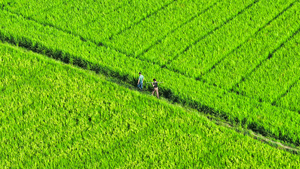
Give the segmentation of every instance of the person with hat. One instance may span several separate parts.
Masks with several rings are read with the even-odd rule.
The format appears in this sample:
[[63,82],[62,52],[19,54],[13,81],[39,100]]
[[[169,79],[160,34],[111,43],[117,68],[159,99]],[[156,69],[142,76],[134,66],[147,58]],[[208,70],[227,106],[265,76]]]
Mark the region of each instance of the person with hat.
[[143,87],[144,76],[140,73],[142,72],[139,72],[139,73],[139,77],[138,81],[137,86],[141,91]]

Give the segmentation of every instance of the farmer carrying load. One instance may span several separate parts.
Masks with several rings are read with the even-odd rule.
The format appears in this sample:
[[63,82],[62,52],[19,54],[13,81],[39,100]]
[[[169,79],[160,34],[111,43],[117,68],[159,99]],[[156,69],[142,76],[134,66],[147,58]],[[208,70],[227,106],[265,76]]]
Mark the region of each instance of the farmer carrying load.
[[152,93],[153,96],[154,92],[156,92],[157,96],[157,98],[159,98],[158,87],[158,83],[155,78],[154,80],[153,78],[152,86],[153,84],[154,89]]
[[142,72],[139,72],[139,73],[139,77],[138,81],[137,86],[141,91],[143,87],[144,76],[140,73]]

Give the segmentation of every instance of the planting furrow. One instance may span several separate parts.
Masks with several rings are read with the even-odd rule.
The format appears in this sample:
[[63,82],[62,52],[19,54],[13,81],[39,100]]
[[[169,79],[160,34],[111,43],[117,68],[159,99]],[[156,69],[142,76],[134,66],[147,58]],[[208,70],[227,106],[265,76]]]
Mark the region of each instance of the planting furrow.
[[19,12],[20,7],[18,5],[15,10],[8,8],[8,10],[14,13],[23,15],[23,16],[40,23],[46,25],[52,26],[60,30],[80,36],[84,39],[91,39],[98,44],[99,44],[101,40],[108,38],[117,33],[133,25],[163,9],[174,2],[175,0],[152,1],[148,1],[144,3],[139,3],[141,2],[137,0],[131,1],[125,0],[121,1],[109,0],[99,2],[95,2],[91,0],[92,1],[79,1],[63,2],[59,8],[55,8],[49,11],[41,13],[37,12],[29,17],[22,12]]
[[211,84],[216,84],[217,86],[221,86],[225,89],[229,90],[232,88],[237,91],[239,91],[238,87],[239,83],[243,81],[243,77],[247,77],[247,75],[255,70],[259,65],[272,56],[273,52],[275,52],[288,40],[295,35],[300,26],[297,19],[300,17],[298,10],[299,8],[299,4],[297,1],[291,8],[286,11],[262,30],[252,37],[238,49],[226,57],[223,61],[207,74],[202,77]]
[[[154,15],[144,20],[140,23],[125,31],[109,39],[104,40],[103,43],[109,46],[134,56],[140,55],[145,50],[154,44],[155,42],[164,37],[173,30],[184,25],[188,21],[197,16],[211,7],[215,5],[219,0],[215,0],[207,2],[203,0],[192,1],[190,0],[180,0],[182,1],[177,1],[166,8],[160,11]],[[200,11],[196,13],[195,11]]]
[[243,0],[235,0],[234,2],[229,0],[224,0],[213,6],[203,13],[181,27],[169,33],[168,36],[162,38],[157,41],[155,45],[148,48],[143,52],[146,52],[137,57],[139,58],[151,61],[162,66],[167,64],[171,61],[177,57],[187,49],[190,44],[197,42],[211,34],[218,29],[219,29],[231,20],[239,15],[255,4],[258,1],[250,0],[245,1]]
[[300,81],[300,77],[295,83],[290,86],[290,87],[283,95],[272,103],[278,106],[286,108],[291,110],[296,111],[300,114]]
[[2,4],[2,9],[8,10],[13,12],[16,13],[21,14],[25,17],[29,17],[37,13],[39,13],[48,9],[50,9],[54,7],[57,7],[63,4],[65,2],[62,0],[54,0],[56,1],[50,0],[37,0],[34,2],[30,1],[18,0],[9,1],[5,0],[4,1]]
[[[154,64],[146,62],[127,56],[116,51],[93,43],[88,41],[83,41],[78,37],[58,30],[52,27],[48,27],[12,14],[4,10],[0,15],[3,19],[1,23],[0,39],[9,43],[24,47],[28,49],[65,62],[66,63],[73,64],[83,68],[99,72],[109,77],[112,76],[136,86],[137,72],[142,71],[144,76],[148,79],[155,78],[164,82],[160,87],[160,94],[171,101],[181,103],[196,109],[202,112],[208,113],[226,120],[232,124],[238,124],[243,127],[251,129],[266,136],[273,137],[296,145],[300,145],[300,135],[297,135],[300,131],[296,124],[290,124],[291,119],[300,121],[300,115],[296,112],[291,111],[281,108],[275,107],[267,103],[261,103],[257,101],[228,92],[227,91],[173,72]],[[146,85],[146,89],[151,87]],[[273,112],[272,116],[268,112]]]
[[[159,39],[154,42],[148,47],[139,54],[138,54],[137,58],[139,58],[153,48],[157,46],[160,46],[160,43],[165,39],[169,37],[173,37],[173,33],[179,31],[177,30],[181,29],[187,25],[190,25],[188,24],[195,21],[193,20],[198,20],[197,18],[203,14],[206,13],[220,2],[216,2],[204,10],[199,12],[188,20],[187,20],[183,23],[174,29],[169,32],[160,39]],[[150,60],[146,57],[143,57],[143,60]],[[154,61],[152,62],[156,63],[158,62]]]
[[[289,93],[290,93],[291,90],[299,83],[300,79],[299,77],[298,79],[293,82],[287,89],[287,90],[281,93],[281,95],[280,95],[275,99],[274,100],[272,103],[272,105],[276,105],[278,100],[282,98],[283,97],[284,97]],[[293,111],[297,111],[298,110],[292,109],[286,108]],[[300,114],[300,111],[299,112]]]
[[[32,18],[33,16],[34,15],[50,11],[55,8],[59,8],[62,4],[62,1],[61,3],[53,5],[53,3],[51,6],[38,10],[40,11],[36,11],[32,12],[31,10],[31,15],[26,16],[28,18]],[[22,13],[19,13],[19,14],[24,16]],[[18,11],[14,11],[15,13]]]
[[72,32],[79,32],[80,27],[93,21],[104,16],[109,15],[123,6],[128,3],[128,0],[124,0],[120,1],[116,0],[94,1],[93,0],[83,1],[73,0],[69,2],[65,2],[58,8],[53,8],[52,10],[39,13],[34,14],[36,15],[31,16],[31,19],[35,20],[40,23],[52,25],[58,28]]
[[[88,26],[88,25],[93,23],[97,21],[99,18],[95,18],[95,19],[89,21],[84,24],[80,25],[80,27],[84,27]],[[113,11],[110,11],[106,13],[104,14],[107,15],[112,12],[119,10],[119,9],[123,7],[121,6],[116,7]]]
[[[274,102],[278,96],[282,95],[300,76],[300,65],[299,61],[300,55],[300,49],[297,45],[299,42],[300,34],[295,33],[284,42],[282,44],[269,54],[269,56],[263,59],[253,68],[248,68],[249,72],[242,79],[237,85],[235,89],[238,92],[253,98],[268,102]],[[248,62],[254,65],[258,61],[252,60]],[[276,33],[281,37],[284,33]],[[247,59],[251,59],[248,54]],[[275,46],[276,42],[271,44]],[[247,68],[247,64],[243,66]],[[300,29],[300,22],[298,25]],[[286,34],[286,27],[284,32]]]
[[123,29],[114,34],[109,37],[109,40],[114,39],[114,36],[119,36],[117,35],[121,34],[126,31],[132,28],[133,27],[134,27],[147,19],[155,15],[157,15],[158,12],[159,14],[159,12],[164,10],[174,3],[175,3],[179,0],[175,0],[171,1],[168,3],[164,5],[160,8],[151,13],[148,14],[144,17],[139,20],[138,20],[134,23]]
[[[250,37],[242,43],[237,47],[232,50],[230,51],[232,52],[230,52],[224,56],[209,69],[205,72],[203,73],[204,75],[210,72],[218,66],[227,56],[232,54],[233,53],[246,43],[251,38],[253,37]],[[256,31],[253,36],[255,36],[269,25],[280,16],[288,9],[294,5],[294,3],[292,3],[291,5],[284,10],[282,11],[271,20],[263,26]],[[203,79],[202,79],[202,80],[206,81]]]
[[182,73],[189,77],[196,78],[201,78],[202,75],[220,60],[234,49],[238,48],[239,45],[243,43],[257,32],[258,30],[283,11],[290,7],[296,1],[292,0],[287,1],[283,0],[279,0],[275,2],[267,0],[261,0],[248,9],[244,12],[233,19],[228,23],[191,47],[186,51],[185,50],[183,54],[179,55],[177,59],[172,61],[170,64],[166,65],[169,69]]
[[112,38],[115,34],[120,34],[125,31],[132,28],[134,25],[138,25],[146,19],[154,15],[160,11],[177,2],[177,0],[169,0],[157,1],[153,0],[144,2],[142,3],[138,0],[129,1],[120,8],[106,15],[98,17],[95,21],[88,24],[79,26],[75,32],[81,36],[92,41],[96,43],[102,43],[102,40]]

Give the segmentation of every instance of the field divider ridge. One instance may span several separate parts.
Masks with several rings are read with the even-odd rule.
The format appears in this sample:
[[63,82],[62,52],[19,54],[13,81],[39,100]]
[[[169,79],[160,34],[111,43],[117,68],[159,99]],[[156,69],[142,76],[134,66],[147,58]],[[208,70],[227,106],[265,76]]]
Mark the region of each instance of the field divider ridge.
[[236,93],[235,86],[236,88],[238,84],[244,81],[245,81],[245,79],[258,69],[264,62],[272,58],[274,53],[284,46],[284,44],[285,44],[289,41],[298,33],[299,33],[300,29],[300,26],[297,31],[296,31],[290,36],[279,45],[272,51],[270,53],[266,58],[259,62],[259,64],[258,64],[251,70],[245,75],[242,77],[240,81],[233,85],[231,89],[228,90],[233,91],[235,91]]
[[[225,55],[229,53],[233,49],[237,47],[249,37],[253,36],[256,31],[271,20],[283,10],[290,5],[295,2],[295,0],[291,0],[287,3],[278,7],[279,2],[275,2],[262,0],[246,11],[235,19],[228,23],[223,27],[217,30],[212,34],[207,37],[193,46],[187,51],[178,56],[178,58],[170,63],[170,65],[165,65],[170,69],[185,74],[189,77],[191,77],[199,79],[205,71],[209,69],[221,58]],[[264,12],[264,16],[262,17],[259,12]],[[236,33],[230,32],[235,29]],[[283,0],[280,0],[280,3],[284,3]]]
[[151,13],[147,14],[146,16],[135,22],[129,26],[122,30],[121,30],[115,34],[109,37],[108,39],[110,39],[110,40],[114,38],[114,36],[116,36],[120,34],[129,29],[135,25],[139,24],[140,23],[147,18],[148,18],[153,15],[154,15],[160,11],[160,10],[164,10],[166,8],[170,5],[178,1],[179,0],[172,0],[172,1],[164,5],[160,8]]
[[[291,4],[286,8],[278,14],[272,19],[269,21],[264,25],[257,30],[252,36],[248,37],[245,41],[240,44],[235,48],[233,49],[225,55],[209,69],[205,72],[204,72],[202,76],[210,72],[218,65],[229,55],[238,49],[250,39],[257,35],[257,34],[269,25],[281,15],[286,11],[293,6],[296,1],[295,2]],[[198,77],[198,79],[201,79],[201,77]]]
[[[203,0],[194,1],[186,0],[181,0],[172,4],[165,9],[160,11],[156,14],[142,21],[140,24],[136,25],[120,34],[115,35],[113,39],[103,39],[103,43],[113,48],[127,52],[136,57],[138,55],[158,40],[162,38],[167,34],[194,16],[198,13],[212,5],[221,0],[214,0],[207,2]],[[252,0],[246,0],[249,1],[254,1]]]
[[[35,15],[45,12],[52,10],[52,9],[60,6],[62,4],[56,4],[58,5],[54,5],[42,10],[43,11],[39,11],[36,13],[29,15],[28,18],[31,18]],[[22,14],[20,13],[19,13],[20,15]]]
[[[93,23],[99,19],[100,18],[95,18],[97,19],[94,19],[82,25],[81,27],[83,27],[92,23]],[[114,9],[114,10],[110,11],[109,11],[105,13],[106,15],[114,11],[115,10],[117,10],[123,7],[122,6],[122,5],[119,6]]]
[[[275,99],[274,100],[271,104],[274,106],[276,106],[277,101],[281,98],[287,95],[292,88],[298,83],[300,82],[300,77],[292,83],[289,87],[288,89]],[[296,110],[291,110],[294,111]],[[300,111],[299,112],[300,114]]]
[[142,55],[147,52],[161,41],[164,39],[170,34],[174,32],[193,20],[198,17],[202,14],[206,12],[214,6],[220,2],[221,1],[218,1],[214,3],[205,9],[199,12],[195,15],[193,16],[189,19],[184,22],[174,29],[167,33],[161,38],[157,40],[152,44],[141,52],[142,53],[136,54],[138,55],[134,58],[138,58]]
[[[255,0],[254,2],[249,5],[241,11],[237,12],[239,13],[235,15],[226,20],[226,21],[217,27],[210,31],[204,35],[195,40],[194,42],[181,51],[176,54],[173,58],[173,59],[168,61],[167,65],[171,63],[173,61],[171,60],[176,60],[179,56],[180,55],[191,48],[193,46],[203,39],[204,39],[211,34],[212,34],[217,30],[221,28],[235,18],[239,15],[241,14],[258,2],[259,2],[259,0]],[[161,66],[164,67],[165,67],[165,65]],[[179,73],[178,71],[177,73]]]

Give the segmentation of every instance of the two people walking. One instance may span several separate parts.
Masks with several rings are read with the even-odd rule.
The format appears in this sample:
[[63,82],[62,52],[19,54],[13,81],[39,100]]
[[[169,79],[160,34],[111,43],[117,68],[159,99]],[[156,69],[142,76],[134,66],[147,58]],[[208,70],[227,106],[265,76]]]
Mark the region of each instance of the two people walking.
[[[144,76],[140,73],[142,72],[139,72],[139,77],[137,85],[137,86],[141,91],[143,88]],[[151,83],[154,89],[152,93],[152,96],[156,91],[157,98],[159,98],[158,85],[158,81],[157,83],[156,79],[153,79],[153,82]]]

